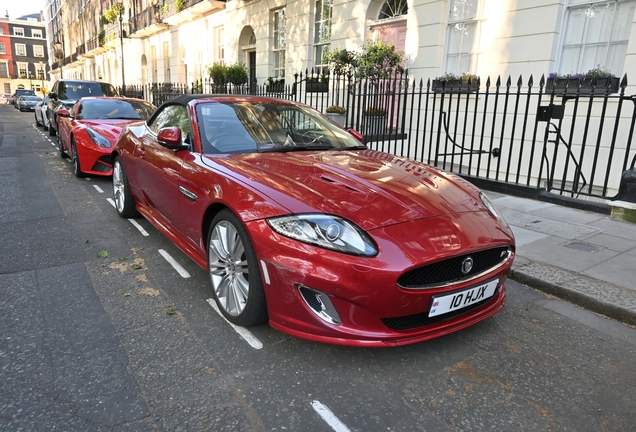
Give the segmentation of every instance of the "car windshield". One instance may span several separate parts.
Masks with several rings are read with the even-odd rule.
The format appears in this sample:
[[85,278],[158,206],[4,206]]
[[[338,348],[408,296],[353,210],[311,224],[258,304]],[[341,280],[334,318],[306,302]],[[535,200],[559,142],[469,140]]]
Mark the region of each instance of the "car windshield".
[[96,96],[103,96],[114,97],[118,96],[112,85],[107,83],[87,82],[60,82],[58,90],[58,98],[62,100],[78,100],[83,97]]
[[22,99],[28,101],[41,101],[42,99],[40,97],[34,96],[22,96]]
[[76,119],[81,120],[110,119],[145,120],[148,119],[156,109],[152,104],[142,101],[138,101],[115,99],[90,99],[82,101]]
[[203,150],[205,154],[224,153],[281,152],[315,150],[338,150],[367,149],[363,145],[344,130],[337,127],[328,119],[308,107],[283,103],[238,101],[232,102],[215,101],[197,105],[197,114]]

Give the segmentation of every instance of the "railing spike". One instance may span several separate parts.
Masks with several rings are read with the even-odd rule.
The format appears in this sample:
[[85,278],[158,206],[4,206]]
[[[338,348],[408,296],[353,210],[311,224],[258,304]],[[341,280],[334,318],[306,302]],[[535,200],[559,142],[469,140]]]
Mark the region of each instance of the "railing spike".
[[520,75],[517,81],[517,87],[522,87],[523,83],[522,75]]
[[623,89],[628,86],[627,74],[625,73],[620,83],[620,87]]
[[491,79],[489,75],[486,82],[486,88],[489,88],[491,85]]
[[528,82],[528,86],[530,90],[533,86],[534,81],[533,80],[533,75],[531,74],[529,79]]
[[542,74],[539,84],[539,85],[542,89],[545,85],[546,79],[545,81],[545,76],[546,75]]
[[498,89],[501,85],[501,76],[499,75],[496,82],[496,86]]
[[511,76],[509,75],[506,83],[506,87],[509,88],[510,88],[511,84]]

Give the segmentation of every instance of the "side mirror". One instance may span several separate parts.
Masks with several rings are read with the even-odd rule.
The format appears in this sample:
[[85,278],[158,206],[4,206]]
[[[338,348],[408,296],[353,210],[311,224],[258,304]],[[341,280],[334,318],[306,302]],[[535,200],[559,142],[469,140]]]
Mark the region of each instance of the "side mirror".
[[49,99],[55,99],[53,100],[57,99],[57,94],[54,92],[50,92],[49,95]]
[[58,118],[59,117],[71,117],[70,111],[67,109],[61,109],[57,111]]
[[353,129],[347,129],[347,132],[360,142],[362,143],[364,142],[364,138],[362,134],[361,134],[357,131]]
[[169,149],[174,150],[179,150],[188,149],[189,145],[182,143],[181,136],[181,130],[177,127],[167,127],[160,130],[157,138],[160,145],[164,146]]

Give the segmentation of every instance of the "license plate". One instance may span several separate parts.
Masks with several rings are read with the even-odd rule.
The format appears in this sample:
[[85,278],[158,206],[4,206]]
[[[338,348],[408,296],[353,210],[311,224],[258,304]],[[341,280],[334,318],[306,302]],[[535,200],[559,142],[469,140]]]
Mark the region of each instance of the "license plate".
[[433,302],[428,316],[431,317],[440,315],[466,307],[478,302],[484,300],[493,296],[498,284],[498,280],[493,280],[485,284],[462,291],[442,296],[433,297]]

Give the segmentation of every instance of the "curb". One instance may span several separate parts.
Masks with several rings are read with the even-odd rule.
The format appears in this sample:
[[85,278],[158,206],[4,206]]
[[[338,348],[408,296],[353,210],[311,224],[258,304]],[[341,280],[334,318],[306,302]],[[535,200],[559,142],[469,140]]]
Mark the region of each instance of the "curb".
[[[517,282],[521,283],[574,304],[591,311],[631,326],[636,326],[636,307],[623,307],[616,304],[623,303],[632,306],[636,305],[636,292],[632,293],[623,288],[570,272],[569,284],[558,282],[552,282],[536,276],[533,271],[532,265],[512,269],[509,277]],[[588,285],[597,287],[599,296],[571,286],[577,286],[578,281],[581,286]],[[567,271],[562,269],[552,268],[562,274]],[[541,268],[550,268],[548,266],[541,264]],[[618,302],[608,301],[612,299],[619,300]]]

